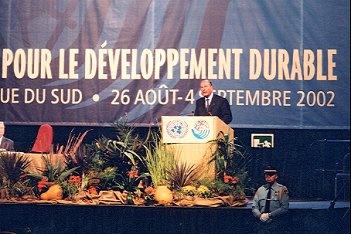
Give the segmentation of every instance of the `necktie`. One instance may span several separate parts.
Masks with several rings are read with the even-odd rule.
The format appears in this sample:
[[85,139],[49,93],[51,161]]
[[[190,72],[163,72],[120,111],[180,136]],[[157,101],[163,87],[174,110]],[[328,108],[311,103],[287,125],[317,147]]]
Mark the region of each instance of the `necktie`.
[[209,111],[209,107],[210,103],[209,105],[209,100],[210,99],[206,98],[206,110]]
[[271,186],[269,186],[267,195],[266,199],[265,210],[264,208],[264,213],[268,213],[270,212],[270,208],[271,194],[271,190],[272,190]]

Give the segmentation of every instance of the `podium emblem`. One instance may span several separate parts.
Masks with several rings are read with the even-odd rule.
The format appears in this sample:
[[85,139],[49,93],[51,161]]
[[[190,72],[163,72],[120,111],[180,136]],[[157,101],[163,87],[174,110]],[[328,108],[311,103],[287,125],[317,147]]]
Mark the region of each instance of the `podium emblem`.
[[174,120],[167,123],[167,125],[166,130],[168,135],[172,138],[182,138],[187,135],[188,131],[188,125],[185,121],[179,120]]
[[195,122],[194,127],[192,130],[193,135],[198,139],[205,139],[208,135],[209,137],[210,131],[210,126],[208,122],[204,120],[200,120]]

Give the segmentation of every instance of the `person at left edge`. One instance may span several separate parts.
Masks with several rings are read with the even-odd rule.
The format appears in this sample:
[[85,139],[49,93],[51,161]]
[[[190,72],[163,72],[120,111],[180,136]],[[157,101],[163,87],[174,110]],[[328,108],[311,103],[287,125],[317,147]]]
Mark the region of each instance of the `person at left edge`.
[[4,136],[5,132],[5,126],[4,122],[0,122],[0,152],[5,151],[13,151],[14,149],[14,143],[11,139],[7,138]]
[[[232,120],[232,115],[229,103],[227,99],[213,93],[213,87],[212,83],[208,80],[203,80],[200,84],[201,91],[202,97],[196,101],[196,106],[194,115],[197,116],[218,116],[221,120],[227,124],[229,124]],[[206,99],[208,99],[209,104],[208,108],[206,108]]]

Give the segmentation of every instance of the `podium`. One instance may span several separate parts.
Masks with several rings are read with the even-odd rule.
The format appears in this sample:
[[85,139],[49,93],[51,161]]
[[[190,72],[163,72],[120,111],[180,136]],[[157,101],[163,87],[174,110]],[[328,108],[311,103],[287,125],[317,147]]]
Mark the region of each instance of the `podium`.
[[215,163],[208,164],[211,158],[216,149],[216,144],[209,142],[216,139],[221,131],[225,134],[229,134],[231,141],[234,136],[234,130],[217,117],[215,116],[161,116],[162,124],[162,141],[174,150],[177,156],[178,161],[187,163],[189,165],[195,165],[201,175],[200,178],[214,180],[216,173]]

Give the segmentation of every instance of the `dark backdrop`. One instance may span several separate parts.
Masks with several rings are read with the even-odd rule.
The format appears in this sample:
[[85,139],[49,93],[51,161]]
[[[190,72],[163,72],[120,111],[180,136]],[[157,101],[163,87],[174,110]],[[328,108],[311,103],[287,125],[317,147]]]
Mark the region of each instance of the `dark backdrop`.
[[[252,196],[254,191],[260,184],[264,183],[262,172],[263,167],[268,164],[275,165],[279,170],[279,182],[289,187],[290,197],[298,199],[325,199],[329,200],[334,198],[334,179],[337,172],[341,172],[345,167],[349,169],[349,157],[344,155],[349,154],[349,148],[350,130],[329,130],[303,129],[299,130],[285,129],[246,129],[235,129],[235,134],[241,144],[247,147],[252,155],[252,160],[248,168],[248,172],[251,179],[247,184],[254,190],[246,192],[248,196]],[[90,129],[94,129],[85,138],[84,143],[90,143],[102,135],[113,138],[115,134],[113,127],[93,127],[53,126],[54,130],[54,141],[55,145],[65,145],[71,132],[76,135]],[[6,136],[14,140],[17,151],[29,152],[34,142],[39,126],[6,125]],[[273,133],[275,140],[275,147],[270,149],[266,148],[251,148],[251,133]],[[136,131],[142,136],[146,135],[148,128],[136,128]],[[349,197],[349,181],[346,189],[341,195]],[[340,184],[338,187],[343,188]]]

